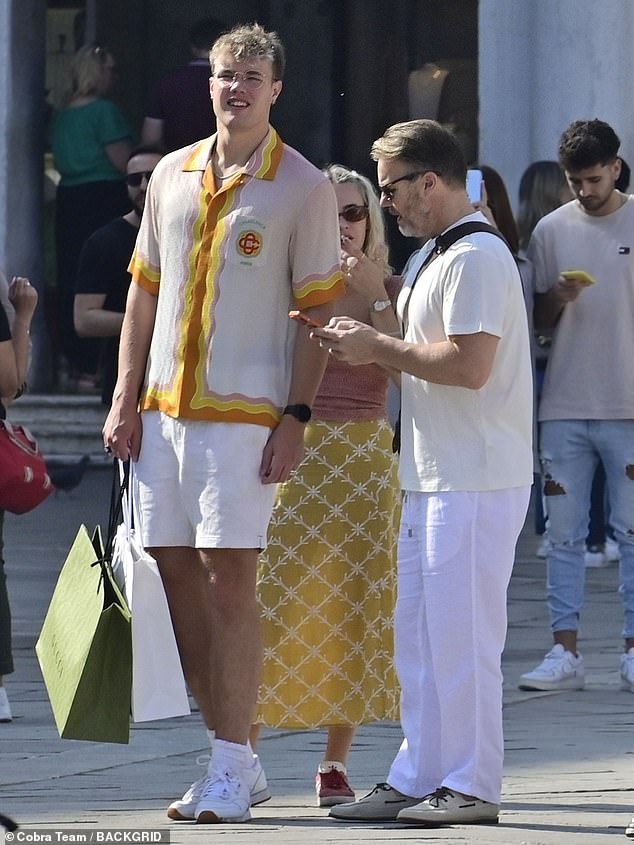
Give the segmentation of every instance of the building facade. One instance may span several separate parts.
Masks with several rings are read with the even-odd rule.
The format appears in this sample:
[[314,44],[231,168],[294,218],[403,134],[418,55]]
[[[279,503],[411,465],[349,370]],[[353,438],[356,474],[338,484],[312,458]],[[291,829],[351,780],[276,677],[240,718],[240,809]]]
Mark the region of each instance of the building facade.
[[[513,201],[523,168],[536,159],[555,158],[559,134],[573,119],[599,117],[611,123],[622,138],[624,158],[634,160],[634,120],[629,83],[633,64],[634,4],[629,0],[415,0],[223,0],[37,0],[0,0],[0,266],[9,274],[29,275],[41,292],[42,303],[34,329],[36,387],[46,387],[51,381],[46,292],[55,286],[45,244],[50,244],[50,212],[43,189],[44,156],[47,146],[47,114],[59,104],[66,71],[74,50],[82,42],[107,44],[116,55],[120,78],[114,97],[138,132],[151,86],[166,71],[187,60],[187,33],[193,21],[211,14],[229,26],[240,21],[258,20],[279,32],[287,48],[288,70],[283,92],[272,118],[283,138],[319,166],[336,160],[375,176],[368,154],[370,144],[391,123],[415,117],[434,117],[452,125],[463,140],[469,158],[494,166],[503,175]],[[397,268],[413,246],[391,232]]]

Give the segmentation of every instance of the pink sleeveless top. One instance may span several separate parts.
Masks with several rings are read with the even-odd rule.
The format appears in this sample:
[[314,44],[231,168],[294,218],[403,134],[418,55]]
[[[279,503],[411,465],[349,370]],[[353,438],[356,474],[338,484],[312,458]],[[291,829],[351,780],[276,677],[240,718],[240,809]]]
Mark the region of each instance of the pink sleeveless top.
[[[386,417],[386,394],[389,377],[384,369],[375,364],[355,366],[333,359],[330,355],[325,373],[312,408],[314,419],[325,421],[372,421]],[[401,279],[397,276],[393,276],[386,280],[385,286],[389,297],[394,302],[400,289]]]

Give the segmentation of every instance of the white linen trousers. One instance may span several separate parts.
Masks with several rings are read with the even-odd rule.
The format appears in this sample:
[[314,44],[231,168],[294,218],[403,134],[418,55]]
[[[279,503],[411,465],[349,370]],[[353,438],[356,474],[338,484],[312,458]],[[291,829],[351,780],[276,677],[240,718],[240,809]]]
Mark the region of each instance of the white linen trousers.
[[387,780],[390,785],[406,795],[419,798],[442,786],[498,804],[500,800],[503,760],[502,693],[501,657],[507,630],[507,589],[512,569],[516,543],[527,512],[530,486],[491,491],[407,492],[403,503],[398,555],[398,595],[395,613],[395,663],[401,687],[401,723],[405,739],[393,762]]

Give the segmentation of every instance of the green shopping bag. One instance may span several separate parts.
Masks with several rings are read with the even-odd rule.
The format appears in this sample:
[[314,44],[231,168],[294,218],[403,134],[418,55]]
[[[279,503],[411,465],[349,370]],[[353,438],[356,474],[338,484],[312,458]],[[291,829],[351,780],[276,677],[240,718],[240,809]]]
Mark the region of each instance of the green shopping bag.
[[99,530],[90,538],[85,526],[81,525],[59,576],[36,647],[36,651],[59,733],[62,738],[107,742],[128,743],[132,672],[131,618],[125,601],[112,577],[110,563],[105,559]]

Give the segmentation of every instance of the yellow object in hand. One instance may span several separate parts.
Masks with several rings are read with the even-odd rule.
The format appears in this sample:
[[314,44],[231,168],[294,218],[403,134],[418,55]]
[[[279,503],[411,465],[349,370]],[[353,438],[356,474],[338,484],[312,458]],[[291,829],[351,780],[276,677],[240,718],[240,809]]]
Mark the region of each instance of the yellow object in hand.
[[565,271],[561,271],[560,275],[566,279],[578,281],[580,283],[585,286],[591,285],[596,283],[596,279],[585,271],[581,270],[569,270]]

